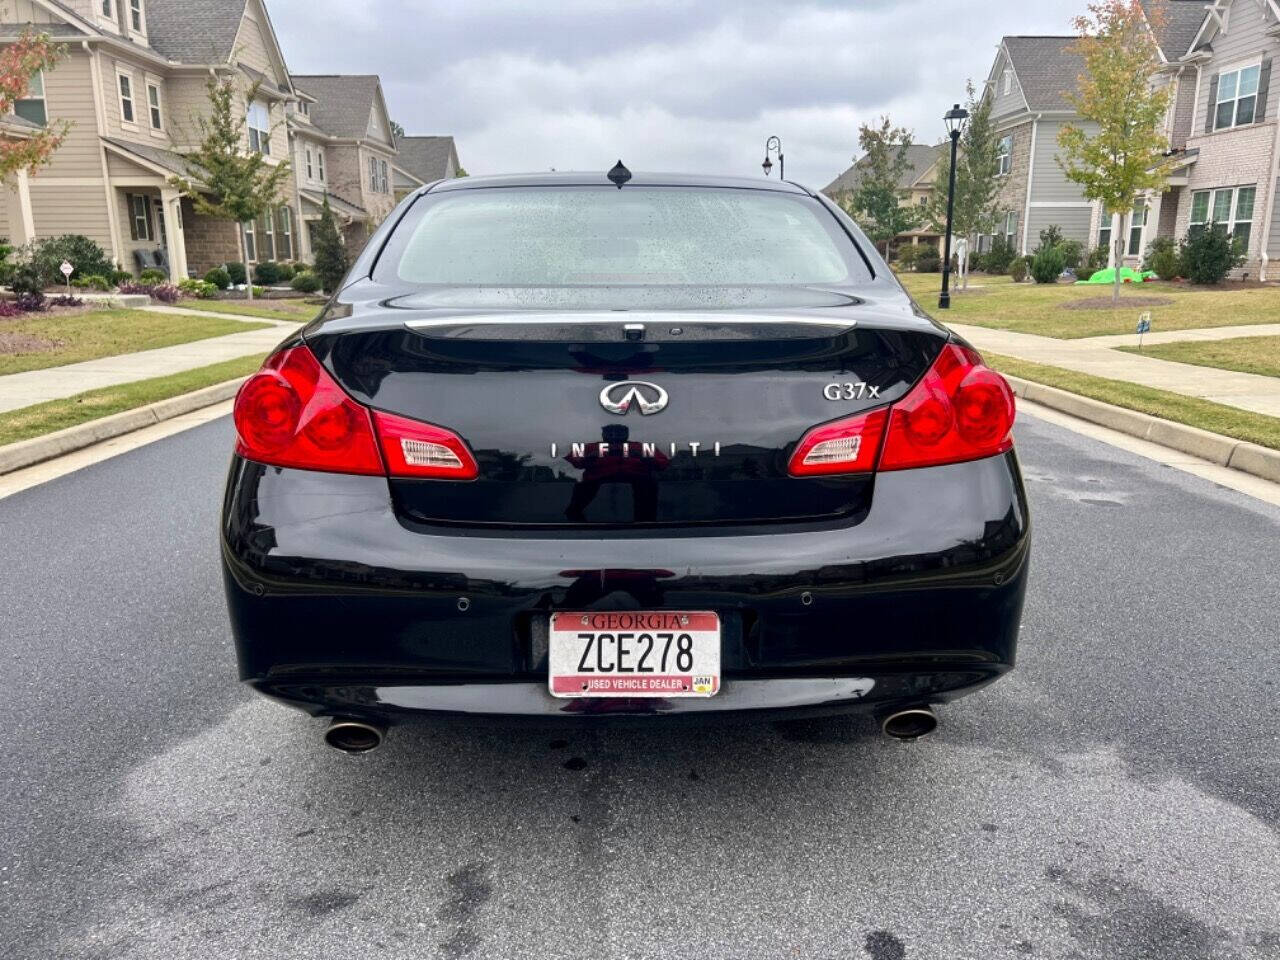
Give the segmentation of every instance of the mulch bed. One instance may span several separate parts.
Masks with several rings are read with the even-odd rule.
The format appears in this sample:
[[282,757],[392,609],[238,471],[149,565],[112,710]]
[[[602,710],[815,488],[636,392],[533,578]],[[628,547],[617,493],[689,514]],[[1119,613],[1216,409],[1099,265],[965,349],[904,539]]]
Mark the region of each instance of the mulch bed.
[[1175,302],[1174,298],[1153,296],[1137,296],[1122,294],[1119,304],[1114,301],[1111,295],[1074,300],[1060,304],[1060,309],[1073,310],[1087,310],[1106,309],[1116,306],[1124,308],[1141,307],[1150,307],[1168,305]]

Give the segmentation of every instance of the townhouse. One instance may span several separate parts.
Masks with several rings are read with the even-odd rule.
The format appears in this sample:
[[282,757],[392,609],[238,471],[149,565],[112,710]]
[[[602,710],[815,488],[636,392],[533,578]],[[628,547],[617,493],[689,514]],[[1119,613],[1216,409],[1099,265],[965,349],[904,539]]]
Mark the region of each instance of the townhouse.
[[[947,176],[950,153],[949,142],[938,145],[912,144],[907,148],[905,165],[897,183],[900,206],[927,207],[937,178]],[[864,157],[848,168],[821,191],[836,202],[857,190],[865,167]],[[942,236],[930,223],[923,222],[914,229],[897,235],[890,246],[929,244],[942,253]]]
[[28,97],[14,105],[14,114],[0,119],[0,136],[23,136],[23,130],[69,120],[69,133],[50,164],[31,176],[19,173],[0,195],[0,235],[16,247],[34,238],[73,233],[88,235],[129,271],[155,265],[175,276],[201,275],[213,266],[240,259],[236,225],[197,214],[191,199],[170,184],[170,177],[187,172],[183,156],[201,140],[200,119],[209,113],[207,83],[226,80],[235,85],[246,122],[243,149],[261,152],[270,164],[290,160],[291,176],[277,206],[243,231],[249,261],[311,259],[311,234],[327,193],[353,253],[395,204],[392,170],[398,155],[378,77],[305,77],[305,86],[290,74],[263,0],[6,0],[0,19],[0,44],[15,41],[28,26],[49,34],[65,48],[66,56],[54,69],[33,78]]

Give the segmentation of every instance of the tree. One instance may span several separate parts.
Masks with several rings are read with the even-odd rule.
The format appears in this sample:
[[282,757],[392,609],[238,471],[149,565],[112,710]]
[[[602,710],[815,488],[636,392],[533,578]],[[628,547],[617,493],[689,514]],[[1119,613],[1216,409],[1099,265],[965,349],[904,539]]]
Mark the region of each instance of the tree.
[[890,242],[898,235],[915,228],[921,222],[918,208],[901,203],[900,180],[909,167],[908,150],[912,142],[910,130],[893,127],[889,116],[883,116],[878,126],[860,125],[859,144],[865,155],[857,162],[860,177],[854,190],[840,198],[840,205],[856,220],[872,241],[887,256]]
[[[12,115],[16,102],[27,97],[32,77],[38,72],[52,70],[65,55],[65,46],[53,44],[48,34],[37,33],[27,27],[17,41],[0,50],[0,116]],[[0,137],[0,184],[6,184],[13,175],[22,170],[33,172],[49,162],[70,128],[70,122],[63,121],[14,137]]]
[[406,135],[403,126],[396,121],[392,120],[390,124],[394,139],[397,143],[405,138]]
[[[287,159],[271,165],[260,152],[246,150],[244,136],[246,116],[236,109],[237,92],[231,81],[211,79],[207,85],[210,110],[208,115],[194,117],[200,140],[196,151],[182,155],[186,176],[172,176],[169,182],[191,196],[196,213],[217,219],[230,220],[236,224],[241,259],[248,273],[244,225],[257,219],[277,204],[280,191],[290,172]],[[255,83],[244,96],[244,103],[253,102],[259,86]],[[252,282],[247,284],[247,298],[253,299]]]
[[[1143,195],[1163,190],[1172,167],[1163,130],[1170,88],[1151,85],[1160,60],[1152,33],[1159,25],[1161,9],[1153,5],[1149,22],[1138,0],[1100,0],[1089,5],[1089,15],[1076,18],[1074,24],[1081,36],[1072,45],[1084,61],[1085,71],[1067,98],[1083,121],[1096,127],[1092,134],[1079,124],[1064,124],[1058,139],[1063,152],[1058,161],[1068,179],[1082,186],[1085,198],[1101,202],[1105,217],[1128,214]],[[1116,274],[1112,303],[1118,303],[1121,282],[1120,267],[1126,231],[1114,230]]]
[[[969,81],[966,86],[968,101],[966,106],[970,115],[960,140],[958,151],[953,219],[953,235],[969,239],[994,233],[997,218],[995,201],[1000,185],[997,175],[999,142],[991,116],[991,99],[986,97],[977,97],[973,83]],[[945,232],[949,175],[949,156],[945,152],[924,214],[934,229]],[[970,243],[966,242],[960,264],[961,290],[967,289]]]
[[348,269],[346,251],[337,227],[336,221],[326,194],[323,203],[321,216],[315,231],[313,255],[316,276],[322,281],[324,291],[329,294],[335,291]]

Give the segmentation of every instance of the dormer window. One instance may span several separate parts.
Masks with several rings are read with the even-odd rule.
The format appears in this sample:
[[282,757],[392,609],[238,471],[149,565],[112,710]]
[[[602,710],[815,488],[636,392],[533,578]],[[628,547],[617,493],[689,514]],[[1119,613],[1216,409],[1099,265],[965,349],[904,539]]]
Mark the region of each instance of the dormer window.
[[130,24],[133,30],[140,33],[143,31],[143,21],[142,0],[129,0],[130,4]]
[[112,0],[102,0],[101,7],[101,12],[104,17],[111,18],[113,15],[113,9]]
[[270,119],[269,108],[266,103],[260,100],[254,100],[248,105],[247,114],[247,123],[249,144],[250,150],[270,155]]
[[1012,88],[1012,72],[1010,69],[1006,69],[1003,73],[1003,95],[1010,95]]

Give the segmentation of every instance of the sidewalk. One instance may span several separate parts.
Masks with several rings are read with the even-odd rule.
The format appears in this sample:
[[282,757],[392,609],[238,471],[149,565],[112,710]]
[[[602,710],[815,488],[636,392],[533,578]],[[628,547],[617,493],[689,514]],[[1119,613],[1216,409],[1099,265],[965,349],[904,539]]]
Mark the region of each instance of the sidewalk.
[[[271,324],[264,328],[134,353],[101,358],[67,365],[0,376],[0,413],[105,387],[174,374],[246,356],[267,353],[300,324],[228,315],[220,315],[251,322]],[[207,317],[211,314],[165,306],[160,312],[185,313]]]
[[[1276,378],[1175,362],[1114,350],[1114,346],[1136,344],[1136,335],[1128,335],[1066,340],[964,324],[948,324],[979,350],[1114,380],[1125,381],[1280,418],[1280,378]],[[1165,343],[1183,340],[1208,340],[1280,334],[1280,324],[1259,325],[1165,332],[1145,337],[1143,343]]]

